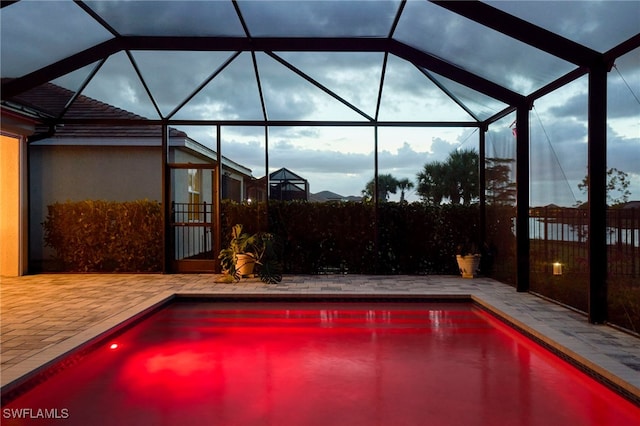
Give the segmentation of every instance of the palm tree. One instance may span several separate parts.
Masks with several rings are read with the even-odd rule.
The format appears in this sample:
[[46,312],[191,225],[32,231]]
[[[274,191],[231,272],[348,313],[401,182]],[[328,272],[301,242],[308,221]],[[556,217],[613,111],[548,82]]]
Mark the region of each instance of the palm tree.
[[[390,193],[395,194],[399,185],[399,181],[394,177],[390,174],[379,174],[378,177],[378,184],[377,189],[378,201],[383,202],[387,201]],[[362,192],[363,196],[366,201],[372,201],[374,192],[375,182],[375,178],[368,182],[365,188]]]
[[400,197],[400,203],[404,203],[405,201],[405,191],[407,191],[413,188],[415,183],[411,182],[408,178],[404,178],[397,181],[397,185],[401,192]]
[[445,186],[444,186],[446,171],[446,164],[437,161],[425,164],[425,165],[422,171],[417,174],[417,180],[418,184],[416,192],[426,202],[430,204],[440,204],[443,200],[445,196]]
[[471,204],[471,201],[479,196],[479,161],[477,152],[471,148],[466,150],[456,150],[450,153],[447,162],[448,169],[447,180],[449,191],[449,198],[453,204],[460,204],[460,200],[465,205]]
[[456,150],[451,153],[445,162],[434,161],[425,165],[422,171],[417,174],[418,183],[417,192],[426,203],[440,204],[447,197],[452,204],[462,204],[469,205],[479,194],[478,169],[478,154],[473,150]]

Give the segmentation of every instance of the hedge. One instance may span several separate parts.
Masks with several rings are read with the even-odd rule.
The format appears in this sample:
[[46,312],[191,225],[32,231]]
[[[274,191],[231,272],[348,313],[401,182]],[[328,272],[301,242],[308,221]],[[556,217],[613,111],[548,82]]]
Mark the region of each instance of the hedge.
[[478,233],[479,219],[478,206],[443,205],[439,206],[430,206],[420,203],[403,204],[395,203],[381,203],[377,211],[372,203],[340,202],[312,203],[297,201],[281,202],[272,200],[267,208],[266,203],[240,204],[226,201],[222,205],[222,223],[223,245],[227,244],[231,227],[236,223],[242,223],[248,232],[268,230],[279,238],[285,273],[302,274],[306,273],[345,272],[363,274],[454,274],[458,272],[455,260],[456,246],[471,236],[476,237]]
[[45,244],[56,250],[56,259],[63,264],[63,270],[71,272],[158,272],[162,270],[162,209],[158,202],[144,200],[128,202],[122,202],[85,200],[87,201],[58,203],[48,206],[48,216],[43,224]]
[[[243,224],[246,232],[268,231],[275,234],[285,273],[298,274],[337,272],[364,274],[457,274],[457,266],[454,257],[457,245],[478,232],[478,206],[469,206],[381,203],[377,211],[372,203],[339,202],[311,203],[298,201],[242,204],[226,201],[222,203],[221,216],[222,246],[227,245],[231,229],[237,223]],[[49,213],[45,222],[45,243],[56,250],[56,258],[67,272],[153,272],[162,270],[162,210],[160,204],[150,201],[118,202],[88,201],[57,203],[48,207]]]

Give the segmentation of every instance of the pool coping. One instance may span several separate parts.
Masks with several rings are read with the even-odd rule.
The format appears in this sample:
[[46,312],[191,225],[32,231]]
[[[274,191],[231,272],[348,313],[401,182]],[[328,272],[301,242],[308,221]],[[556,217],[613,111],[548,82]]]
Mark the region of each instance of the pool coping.
[[[637,387],[608,370],[594,360],[585,355],[581,355],[580,353],[595,355],[592,351],[585,351],[584,348],[580,349],[576,347],[572,348],[566,345],[560,343],[549,336],[549,330],[542,332],[536,327],[530,326],[488,303],[478,296],[470,295],[470,298],[479,306],[485,309],[497,318],[557,356],[563,359],[586,374],[594,378],[606,386],[633,403],[640,406],[640,388]],[[576,344],[584,346],[584,344],[576,341]]]
[[[591,350],[582,342],[574,341],[569,345],[559,343],[560,338],[552,338],[560,332],[541,323],[533,325],[524,323],[508,313],[508,306],[501,306],[500,301],[489,301],[482,297],[472,294],[406,294],[400,293],[386,294],[352,293],[342,294],[320,293],[279,294],[253,293],[208,293],[200,291],[166,291],[147,300],[143,303],[120,312],[69,338],[3,371],[3,384],[0,391],[4,405],[47,378],[48,371],[64,368],[114,335],[119,333],[177,299],[200,299],[226,301],[303,301],[307,300],[320,301],[399,301],[415,303],[435,301],[469,302],[481,308],[546,349],[563,359],[633,403],[640,406],[640,389],[606,368],[607,364],[596,351]],[[62,362],[65,358],[70,356],[69,360]]]

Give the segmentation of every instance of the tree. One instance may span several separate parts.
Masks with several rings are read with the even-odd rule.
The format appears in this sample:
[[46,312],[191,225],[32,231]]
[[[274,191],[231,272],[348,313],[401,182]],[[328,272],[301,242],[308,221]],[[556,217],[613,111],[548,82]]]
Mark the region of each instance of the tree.
[[425,164],[423,170],[417,174],[418,183],[417,192],[425,202],[439,204],[447,197],[452,204],[461,204],[468,205],[479,196],[478,171],[478,155],[476,151],[470,149],[451,152],[444,163],[436,161]]
[[[387,201],[390,193],[395,194],[399,185],[399,181],[394,177],[390,174],[379,174],[378,177],[378,201],[383,202]],[[365,188],[362,192],[365,201],[372,201],[374,192],[375,184],[375,178],[374,178],[368,182]]]
[[511,164],[515,161],[510,158],[486,158],[486,165],[485,175],[486,185],[486,198],[488,204],[499,205],[514,205],[516,200],[516,184],[511,178],[512,169]]
[[413,188],[415,183],[411,182],[408,178],[404,178],[397,181],[398,183],[398,187],[401,191],[400,196],[400,203],[404,203],[405,201],[405,192]]
[[[629,189],[630,183],[629,178],[627,173],[619,170],[616,168],[609,168],[607,171],[607,182],[606,186],[607,196],[607,203],[612,206],[626,203],[628,200],[631,193]],[[582,182],[577,187],[586,195],[588,194],[589,181],[589,177],[588,175],[583,178]],[[619,195],[616,197],[613,195]]]
[[478,153],[474,150],[470,149],[468,150],[455,150],[449,156],[447,163],[449,170],[448,176],[449,178],[449,198],[453,204],[459,204],[461,200],[464,205],[470,205],[473,199],[477,198],[479,194],[479,181],[478,176],[479,164]]
[[435,161],[430,163],[425,164],[423,171],[419,172],[417,176],[418,185],[416,191],[419,196],[427,203],[432,204],[441,204],[445,196],[445,191],[444,182],[446,178],[446,163]]

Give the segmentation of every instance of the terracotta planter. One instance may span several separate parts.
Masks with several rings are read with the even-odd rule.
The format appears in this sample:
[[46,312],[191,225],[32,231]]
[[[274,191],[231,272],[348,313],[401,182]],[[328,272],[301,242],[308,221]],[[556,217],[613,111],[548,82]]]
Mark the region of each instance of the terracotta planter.
[[459,269],[460,272],[463,278],[475,278],[479,269],[481,254],[475,254],[473,255],[464,255],[466,256],[457,255],[456,257]]
[[244,254],[238,254],[236,264],[236,270],[242,277],[252,275],[254,270],[255,264],[255,260],[252,256]]

